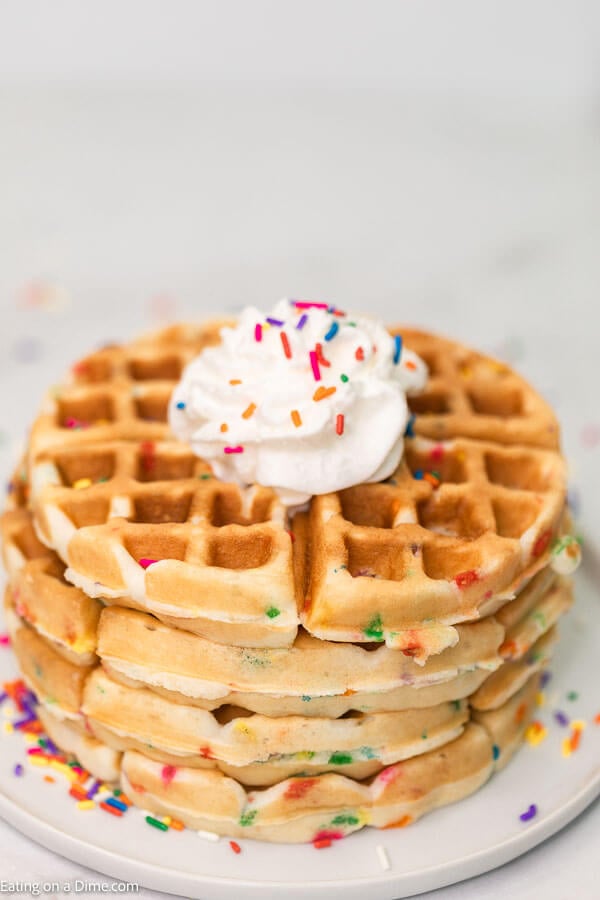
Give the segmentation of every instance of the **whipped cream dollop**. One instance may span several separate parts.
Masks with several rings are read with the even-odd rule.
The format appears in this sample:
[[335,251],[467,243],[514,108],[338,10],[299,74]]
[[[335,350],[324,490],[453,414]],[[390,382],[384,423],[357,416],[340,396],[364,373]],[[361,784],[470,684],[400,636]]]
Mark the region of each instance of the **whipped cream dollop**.
[[404,433],[410,417],[405,394],[423,390],[427,377],[426,364],[374,319],[346,314],[325,304],[283,299],[267,316],[256,308],[244,308],[235,327],[223,327],[221,344],[206,349],[187,366],[171,398],[169,412],[171,429],[179,439],[190,444],[196,454],[209,462],[218,478],[244,485],[258,484],[274,488],[285,505],[300,505],[313,495],[337,491],[360,483],[380,481],[390,476],[402,458]]

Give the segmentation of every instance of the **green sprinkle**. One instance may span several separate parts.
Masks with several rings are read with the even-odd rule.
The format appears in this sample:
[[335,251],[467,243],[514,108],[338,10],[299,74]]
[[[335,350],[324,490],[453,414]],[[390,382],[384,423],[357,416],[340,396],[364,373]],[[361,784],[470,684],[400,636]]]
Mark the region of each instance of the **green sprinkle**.
[[356,825],[360,822],[359,818],[353,815],[349,814],[341,814],[333,818],[331,822],[332,825]]
[[329,757],[328,763],[332,765],[344,765],[349,764],[353,762],[353,758],[351,754],[344,753],[340,752],[335,752]]
[[542,612],[537,611],[531,614],[532,619],[537,622],[542,629],[546,629],[547,624],[546,618]]
[[422,741],[423,740],[426,740],[428,736],[427,732],[425,731],[424,731],[421,736]]
[[280,615],[280,610],[273,606],[270,606],[266,611],[266,615],[271,619],[275,618]]
[[576,701],[579,697],[579,696],[578,692],[574,691],[569,691],[566,696],[568,701]]
[[207,480],[211,478],[212,477],[211,474],[205,473],[206,474],[202,474],[199,476],[200,480]]
[[453,699],[452,704],[455,710],[457,710],[457,711],[461,709],[461,701],[459,700],[454,700]]
[[365,636],[370,638],[375,641],[383,641],[383,623],[380,614],[377,614],[370,622],[363,632]]
[[302,695],[301,699],[305,702],[308,702],[312,700],[312,697],[309,695]]
[[367,746],[362,746],[359,751],[362,756],[367,759],[375,759],[376,755],[374,751],[371,747]]
[[150,825],[162,831],[168,831],[168,826],[163,822],[151,816],[146,816],[145,821]]
[[345,374],[341,374],[340,377],[340,378],[343,383],[347,383],[349,381],[349,377]]
[[239,821],[240,826],[245,827],[252,825],[258,813],[258,810],[252,810],[243,812]]

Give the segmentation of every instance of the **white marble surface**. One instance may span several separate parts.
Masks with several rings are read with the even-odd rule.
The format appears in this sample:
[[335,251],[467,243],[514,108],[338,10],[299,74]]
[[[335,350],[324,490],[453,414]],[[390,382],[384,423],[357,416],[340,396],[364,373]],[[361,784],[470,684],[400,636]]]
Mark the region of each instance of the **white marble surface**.
[[[420,104],[385,93],[267,92],[257,90],[12,88],[0,88],[1,153],[0,158],[0,387],[2,399],[0,474],[6,477],[44,386],[58,377],[67,362],[100,342],[125,337],[164,319],[237,308],[247,302],[268,305],[282,295],[311,296],[446,332],[507,358],[538,385],[561,416],[582,529],[594,553],[595,524],[586,512],[585,493],[599,488],[600,416],[596,395],[599,371],[597,298],[600,270],[600,170],[596,122],[565,114],[537,116],[515,107],[430,100]],[[496,897],[565,899],[597,897],[593,863],[600,821],[598,803],[561,833],[519,860],[472,881],[428,895],[443,900]],[[70,880],[96,876],[38,847],[0,822],[0,877]]]

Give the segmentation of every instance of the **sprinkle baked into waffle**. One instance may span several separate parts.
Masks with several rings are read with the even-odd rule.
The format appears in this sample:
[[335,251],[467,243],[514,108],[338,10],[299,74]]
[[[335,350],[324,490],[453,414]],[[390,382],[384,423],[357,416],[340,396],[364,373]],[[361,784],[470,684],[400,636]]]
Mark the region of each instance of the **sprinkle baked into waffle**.
[[526,382],[502,364],[445,339],[403,328],[404,343],[425,358],[431,372],[424,393],[408,398],[414,414],[399,470],[384,483],[364,485],[313,498],[308,515],[297,516],[290,529],[275,493],[267,488],[244,489],[219,481],[187,446],[171,439],[166,421],[168,399],[185,363],[203,348],[219,342],[220,322],[200,327],[178,326],[125,346],[101,350],[74,366],[69,383],[51,393],[32,431],[28,460],[31,483],[31,502],[38,534],[68,565],[66,577],[90,595],[151,612],[170,623],[223,643],[251,647],[290,647],[300,623],[319,638],[357,642],[384,641],[421,662],[457,642],[456,623],[476,619],[511,598],[520,584],[545,563],[563,512],[566,493],[564,462],[558,452],[558,425],[549,407]]

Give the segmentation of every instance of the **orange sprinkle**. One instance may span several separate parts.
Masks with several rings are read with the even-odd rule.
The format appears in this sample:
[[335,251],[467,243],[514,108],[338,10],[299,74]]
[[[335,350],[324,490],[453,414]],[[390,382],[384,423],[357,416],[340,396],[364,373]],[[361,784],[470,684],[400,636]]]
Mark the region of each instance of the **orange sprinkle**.
[[232,385],[237,385],[242,384],[242,381],[239,379],[230,379],[229,384]]
[[121,792],[118,796],[119,801],[123,803],[128,807],[132,806],[132,802],[129,797],[125,794]]
[[594,722],[596,725],[600,725],[600,713],[598,713],[594,718]]
[[84,800],[87,796],[87,792],[83,788],[78,785],[74,785],[69,789],[69,794],[73,797],[78,800]]
[[286,358],[291,359],[292,355],[290,344],[286,332],[280,332],[280,338],[284,352]]
[[516,712],[515,719],[518,725],[522,722],[525,716],[527,708],[525,703],[521,703]]
[[123,815],[122,811],[117,808],[110,805],[105,802],[102,802],[98,805],[104,810],[117,817],[121,817]]
[[326,367],[330,367],[331,363],[323,355],[322,343],[318,342],[316,344],[316,350],[317,358],[320,364]]
[[[169,827],[177,831],[181,831],[185,830],[185,825],[179,820],[175,819],[171,819],[170,825]],[[122,796],[119,796],[118,800],[122,800]]]
[[355,356],[358,361],[363,361],[364,359],[364,350],[362,347],[358,347],[355,353]]
[[341,436],[344,431],[344,414],[338,414],[336,418],[336,431],[337,435]]
[[582,731],[579,729],[573,731],[570,740],[570,748],[572,752],[576,751],[578,749],[581,739]]
[[316,849],[322,849],[330,847],[332,843],[332,839],[323,838],[325,839],[321,839],[313,841],[313,847]]
[[48,775],[45,775],[44,777],[44,781],[51,783],[54,783],[55,781],[55,780],[52,776]]
[[220,427],[220,431],[223,433],[227,432],[228,430],[228,426],[226,423],[222,423]]
[[229,844],[234,853],[239,854],[242,852],[240,845],[235,841],[231,840],[230,839]]
[[319,386],[313,395],[313,400],[317,402],[326,398],[334,394],[338,390],[334,387],[327,388],[323,386]]
[[298,410],[292,410],[290,414],[291,416],[292,421],[295,426],[296,427],[300,427],[302,424],[302,420]]
[[412,370],[416,370],[417,366],[416,365],[413,361],[409,360],[404,363],[406,369]]
[[410,815],[403,815],[400,819],[385,826],[382,826],[386,829],[395,828],[402,828],[408,826],[413,820]]
[[440,481],[436,476],[429,472],[425,472],[423,475],[423,479],[429,483],[434,487],[439,487]]
[[242,414],[242,418],[247,419],[249,419],[254,413],[256,409],[257,408],[255,403],[250,403],[246,409]]

